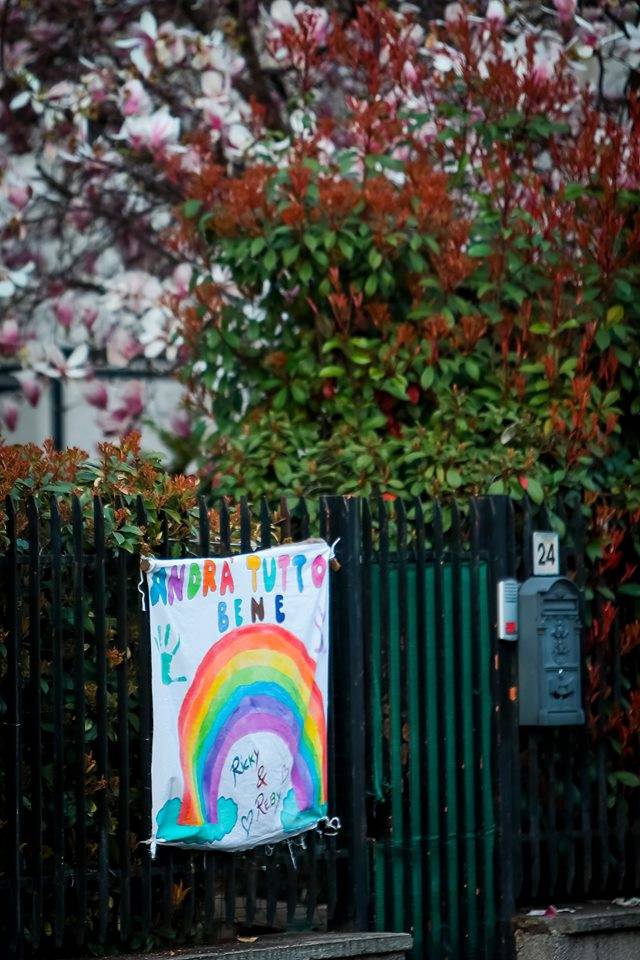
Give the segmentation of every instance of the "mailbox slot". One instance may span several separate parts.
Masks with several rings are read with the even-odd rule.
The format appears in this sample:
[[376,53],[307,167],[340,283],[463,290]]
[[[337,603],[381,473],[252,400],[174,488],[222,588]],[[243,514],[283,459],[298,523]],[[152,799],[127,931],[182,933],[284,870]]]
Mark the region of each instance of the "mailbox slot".
[[582,706],[582,666],[581,645],[582,623],[582,601],[580,592],[572,582],[562,577],[532,577],[521,586],[519,597],[519,668],[520,724],[538,726],[575,725],[584,723],[584,712]]

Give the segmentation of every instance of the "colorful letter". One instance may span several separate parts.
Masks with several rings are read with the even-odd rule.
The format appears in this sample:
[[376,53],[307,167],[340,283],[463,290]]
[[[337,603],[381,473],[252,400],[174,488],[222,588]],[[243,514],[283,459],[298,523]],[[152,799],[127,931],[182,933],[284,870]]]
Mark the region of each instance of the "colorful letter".
[[255,623],[257,619],[263,622],[264,618],[264,599],[265,598],[261,597],[258,603],[255,598],[251,597],[251,618],[253,623]]
[[241,615],[241,611],[242,599],[237,597],[234,601],[234,607],[235,621],[236,627],[242,626],[243,620]]
[[293,557],[293,565],[296,567],[297,581],[299,592],[303,592],[302,568],[306,562],[306,556],[303,554],[298,554]]
[[286,593],[287,570],[289,566],[290,562],[289,555],[284,555],[278,558],[278,566],[281,571],[282,582],[281,589]]
[[321,554],[316,556],[312,562],[311,573],[313,583],[316,588],[320,588],[323,582],[326,573],[327,565],[326,561],[323,555]]
[[267,572],[267,559],[263,559],[263,576],[265,589],[267,592],[271,592],[275,586],[276,576],[276,563],[275,558],[271,557],[271,568],[270,572]]
[[255,555],[249,555],[246,559],[246,564],[248,569],[251,570],[251,575],[252,591],[256,592],[258,588],[257,583],[257,572],[260,567],[260,558]]
[[189,601],[195,597],[199,590],[201,582],[201,574],[200,565],[197,563],[191,563],[189,571],[189,576],[187,584],[187,594]]
[[226,608],[227,606],[225,601],[219,601],[218,606],[218,629],[220,633],[221,633],[227,630],[229,626],[229,619],[226,612]]
[[170,571],[168,583],[168,601],[171,606],[175,599],[183,600],[185,573],[186,568],[185,565],[176,565]]
[[209,591],[215,592],[217,588],[215,576],[216,572],[216,566],[214,560],[205,560],[203,574],[203,596],[207,595]]
[[283,601],[283,596],[279,594],[275,596],[275,614],[277,623],[282,623],[285,619],[285,615],[282,609]]
[[221,578],[220,591],[221,596],[226,593],[227,589],[232,593],[234,592],[234,584],[229,564],[226,560],[223,566]]
[[152,580],[149,593],[151,605],[156,605],[161,598],[165,606],[167,602],[166,571],[165,567],[152,572]]

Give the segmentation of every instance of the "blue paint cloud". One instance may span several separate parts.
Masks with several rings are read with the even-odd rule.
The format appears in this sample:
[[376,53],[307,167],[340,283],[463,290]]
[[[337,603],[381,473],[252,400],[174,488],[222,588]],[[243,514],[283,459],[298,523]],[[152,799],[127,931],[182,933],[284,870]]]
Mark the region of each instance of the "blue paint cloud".
[[280,819],[284,831],[288,833],[299,832],[313,828],[317,822],[319,820],[326,816],[326,803],[317,807],[311,807],[303,811],[298,810],[294,789],[290,789],[284,798]]
[[201,844],[207,844],[221,840],[234,829],[238,816],[238,806],[232,798],[220,797],[217,805],[219,820],[217,824],[206,823],[198,826],[181,825],[177,823],[181,804],[180,798],[176,797],[168,801],[159,811],[157,817],[157,836],[158,840],[186,843]]

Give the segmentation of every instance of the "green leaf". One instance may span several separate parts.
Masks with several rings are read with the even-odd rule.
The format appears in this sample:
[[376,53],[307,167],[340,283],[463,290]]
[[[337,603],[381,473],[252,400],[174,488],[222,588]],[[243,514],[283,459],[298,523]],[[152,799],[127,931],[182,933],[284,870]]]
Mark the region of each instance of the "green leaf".
[[287,400],[288,392],[286,387],[283,387],[276,393],[273,399],[272,405],[274,410],[281,410],[285,407]]
[[621,584],[618,588],[618,592],[629,596],[640,597],[640,584],[636,583],[627,583]]
[[251,256],[256,257],[266,246],[266,242],[263,236],[254,238],[251,244],[250,249]]
[[457,470],[453,468],[449,468],[446,473],[446,479],[448,484],[451,488],[456,489],[460,487],[463,483],[463,478]]
[[383,259],[382,254],[376,248],[372,248],[369,253],[368,260],[370,266],[372,270],[377,270],[382,263]]
[[288,485],[292,477],[291,469],[287,461],[282,458],[275,458],[273,465],[274,471],[279,482],[285,485]]
[[318,375],[321,378],[335,378],[342,377],[345,373],[345,369],[337,365],[329,365],[324,367],[319,370]]
[[480,258],[491,255],[493,251],[491,246],[486,243],[477,243],[472,245],[467,249],[468,256],[475,258]]
[[312,265],[308,262],[303,263],[298,272],[299,277],[305,285],[308,285],[311,280],[313,276],[313,270]]
[[194,219],[202,205],[202,201],[198,199],[188,199],[183,206],[183,214],[188,219]]
[[527,492],[532,501],[537,504],[541,504],[544,499],[544,491],[542,486],[536,478],[528,477]]
[[420,385],[423,390],[428,390],[432,385],[434,381],[435,377],[435,369],[431,366],[427,366],[423,371],[420,378]]
[[282,254],[283,264],[287,267],[291,266],[295,262],[299,255],[300,251],[300,245],[295,245],[285,249]]
[[268,272],[272,272],[276,266],[277,260],[277,256],[274,249],[268,250],[263,259],[263,263],[265,268]]
[[617,781],[626,786],[635,787],[640,786],[640,776],[637,775],[629,771],[616,771],[613,775]]
[[374,274],[368,276],[364,286],[364,291],[367,297],[371,297],[375,294],[378,285],[377,278]]

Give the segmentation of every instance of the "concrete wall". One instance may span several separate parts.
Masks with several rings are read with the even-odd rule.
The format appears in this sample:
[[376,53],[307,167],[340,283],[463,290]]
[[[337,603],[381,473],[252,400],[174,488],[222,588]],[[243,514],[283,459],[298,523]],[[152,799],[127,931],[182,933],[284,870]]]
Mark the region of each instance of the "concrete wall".
[[[257,936],[254,943],[234,942],[222,942],[214,945],[180,950],[175,956],[180,960],[405,960],[406,954],[412,947],[412,937],[406,933],[332,933],[322,934],[300,933],[299,934],[267,935]],[[167,952],[160,955],[144,955],[144,960],[167,959]],[[119,960],[135,960],[132,956]],[[137,960],[142,960],[141,955],[135,955]]]
[[588,904],[576,907],[574,913],[560,913],[554,917],[544,917],[518,916],[514,922],[517,960],[640,960],[640,910],[636,907],[620,907],[609,904]]

